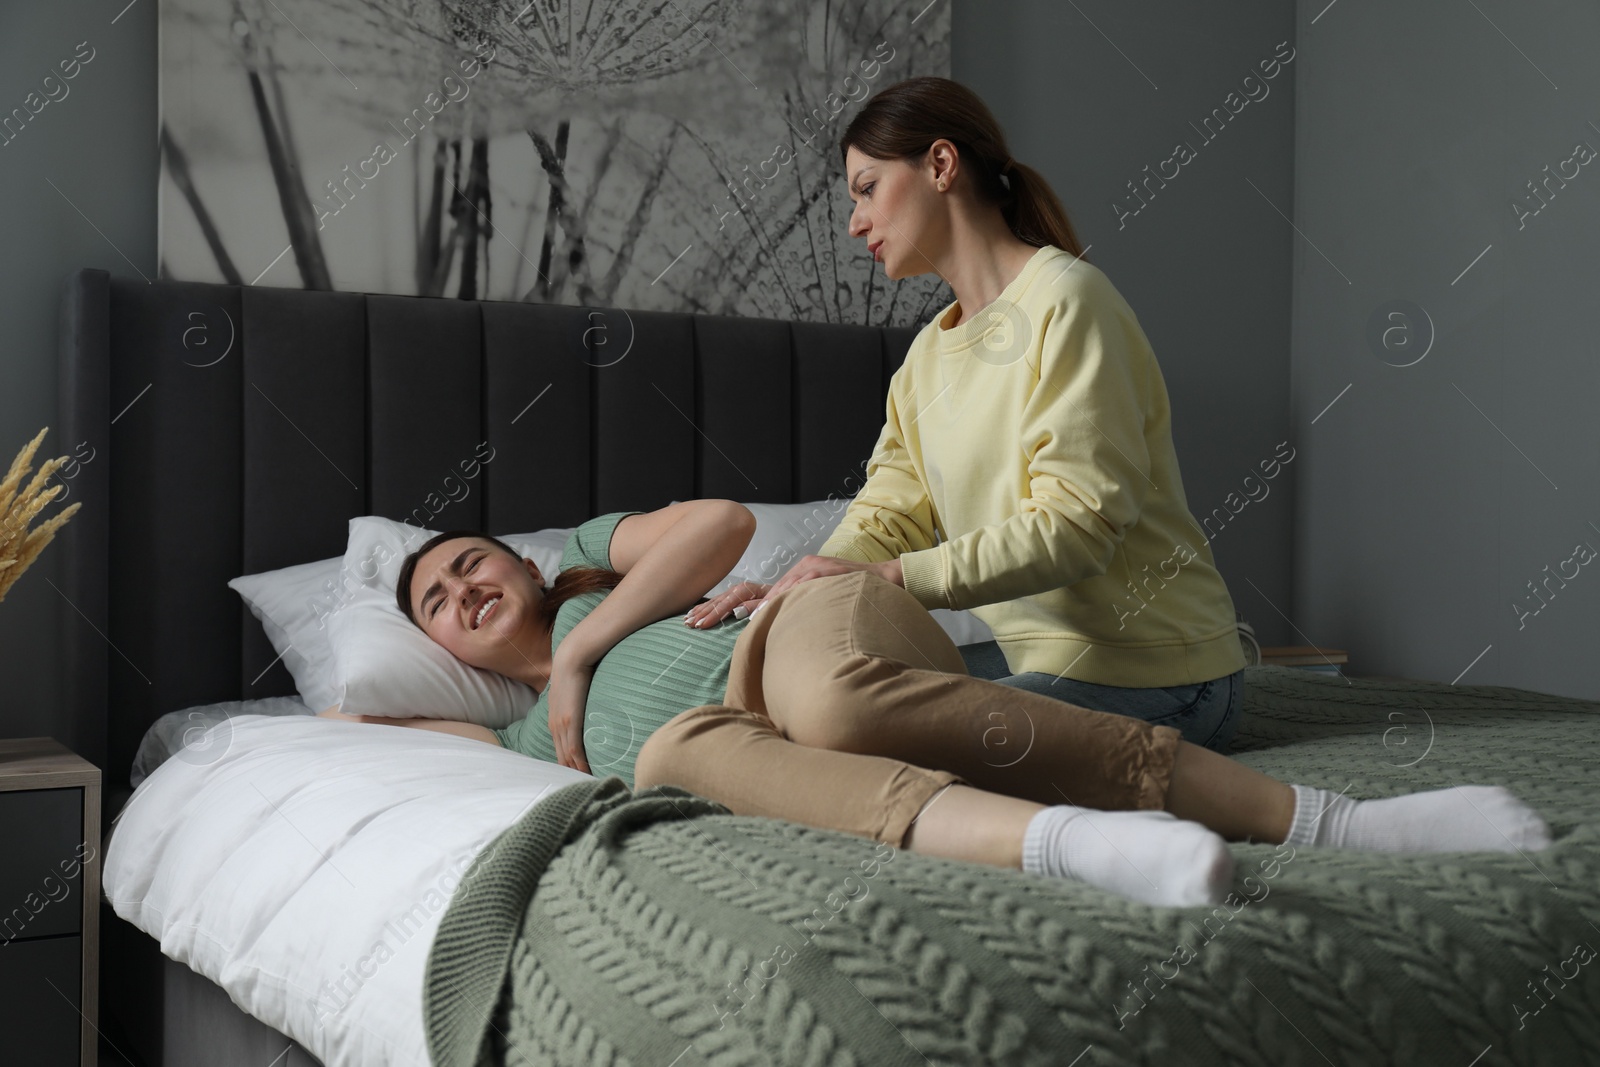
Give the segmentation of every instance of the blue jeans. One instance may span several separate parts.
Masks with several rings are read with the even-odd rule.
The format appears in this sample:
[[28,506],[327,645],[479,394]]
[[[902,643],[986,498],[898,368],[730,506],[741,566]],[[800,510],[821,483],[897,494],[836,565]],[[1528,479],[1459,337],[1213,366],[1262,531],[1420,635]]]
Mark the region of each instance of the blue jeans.
[[1202,683],[1170,687],[1131,688],[1096,684],[1039,672],[1012,674],[997,641],[957,646],[972,676],[1048,696],[1088,709],[1129,716],[1154,725],[1171,726],[1181,731],[1183,740],[1219,752],[1227,752],[1239,722],[1242,693],[1243,671]]

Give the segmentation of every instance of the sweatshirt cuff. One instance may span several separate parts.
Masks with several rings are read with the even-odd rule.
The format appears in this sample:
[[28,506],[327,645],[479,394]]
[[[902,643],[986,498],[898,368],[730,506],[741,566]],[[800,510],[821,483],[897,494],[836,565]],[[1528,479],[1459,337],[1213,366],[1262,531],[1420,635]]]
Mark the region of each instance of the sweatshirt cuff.
[[943,549],[941,545],[933,548],[901,554],[898,558],[901,566],[904,587],[921,605],[930,610],[937,608],[950,608],[944,576]]

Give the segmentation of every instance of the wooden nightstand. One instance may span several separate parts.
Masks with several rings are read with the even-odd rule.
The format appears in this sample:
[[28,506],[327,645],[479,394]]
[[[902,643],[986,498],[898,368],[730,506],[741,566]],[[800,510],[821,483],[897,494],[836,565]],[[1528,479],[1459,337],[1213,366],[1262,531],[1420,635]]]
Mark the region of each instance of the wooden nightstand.
[[51,1067],[94,1067],[97,1061],[98,928],[99,924],[101,771],[51,738],[0,739],[0,1034],[4,1034],[5,1062]]

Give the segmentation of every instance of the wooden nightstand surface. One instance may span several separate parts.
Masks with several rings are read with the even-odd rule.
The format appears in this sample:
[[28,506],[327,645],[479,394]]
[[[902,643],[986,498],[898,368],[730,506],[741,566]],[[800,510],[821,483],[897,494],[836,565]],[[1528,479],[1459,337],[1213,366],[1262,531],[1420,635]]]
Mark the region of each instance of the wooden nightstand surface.
[[77,1009],[80,1016],[80,1065],[92,1067],[98,1062],[98,1016],[101,813],[101,770],[51,737],[0,739],[0,793],[77,788],[82,788],[82,844],[88,847],[82,859],[79,885],[82,910],[79,933],[82,949],[80,1000]]
[[0,791],[10,790],[73,787],[99,787],[101,780],[100,770],[52,738],[46,737],[0,739]]

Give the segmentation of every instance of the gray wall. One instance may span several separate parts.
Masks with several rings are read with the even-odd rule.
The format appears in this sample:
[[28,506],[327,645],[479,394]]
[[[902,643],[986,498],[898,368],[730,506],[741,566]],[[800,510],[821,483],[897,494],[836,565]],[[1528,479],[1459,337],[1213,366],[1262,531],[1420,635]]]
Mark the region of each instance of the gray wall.
[[[52,426],[36,458],[73,454],[77,443],[61,438],[57,413],[57,312],[64,279],[78,267],[99,267],[125,278],[156,277],[156,1],[142,0],[123,12],[123,3],[0,3],[0,114],[23,106],[24,98],[86,41],[94,56],[69,82],[67,96],[44,107],[14,140],[0,147],[0,203],[6,204],[0,248],[0,321],[5,328],[0,364],[0,469],[42,426]],[[54,735],[69,746],[74,741],[53,724],[61,696],[57,648],[62,624],[78,617],[57,591],[57,545],[51,545],[0,605],[0,736]]]
[[[1526,8],[1506,3],[1337,4],[1311,24],[1327,0],[1301,5],[1296,162],[1299,237],[1293,243],[1292,431],[1302,447],[1296,508],[1294,619],[1304,630],[1351,648],[1353,659],[1377,673],[1519,687],[1600,699],[1600,564],[1581,564],[1600,548],[1600,376],[1593,314],[1599,282],[1600,162],[1565,165],[1578,141],[1600,149],[1600,7],[1572,0]],[[1426,312],[1395,323],[1389,348],[1367,340],[1369,319],[1392,300],[1410,301]],[[1559,169],[1576,178],[1550,179],[1549,206],[1519,222],[1515,201],[1540,206],[1526,184]],[[1541,603],[1528,583],[1549,582]]]
[[[1208,528],[1213,552],[1238,608],[1265,644],[1351,645],[1353,630],[1311,627],[1295,615],[1291,593],[1292,507],[1295,479],[1306,454],[1290,428],[1290,270],[1294,233],[1284,216],[1294,216],[1293,128],[1298,55],[1270,79],[1250,83],[1251,103],[1241,84],[1286,41],[1294,47],[1294,9],[1280,0],[1214,5],[1031,0],[1000,4],[959,3],[954,11],[952,75],[980,92],[1005,127],[1015,157],[1041,170],[1065,206],[1091,261],[1104,271],[1133,308],[1156,353],[1171,399],[1174,440],[1190,510],[1200,519],[1218,513]],[[1180,140],[1196,151],[1164,187],[1151,178],[1144,208],[1125,218],[1117,204],[1139,205],[1126,186],[1158,174]],[[1214,107],[1230,117],[1213,120],[1208,140],[1200,135]],[[1281,442],[1293,461],[1272,466]]]

